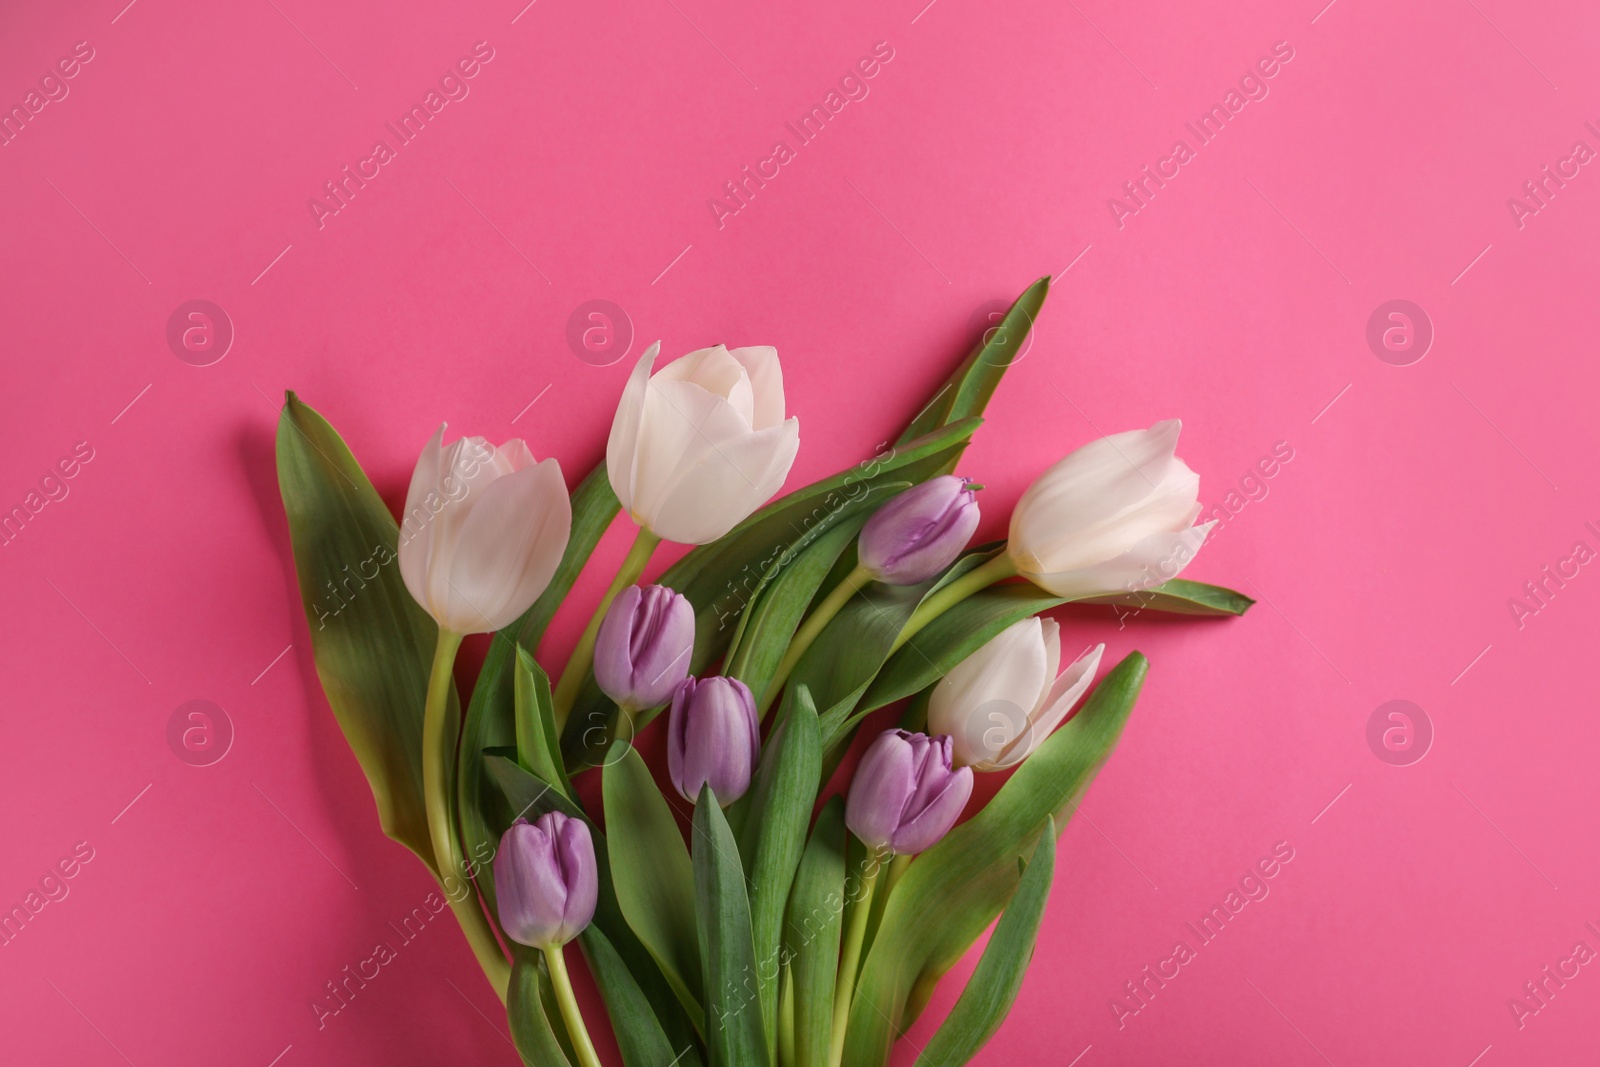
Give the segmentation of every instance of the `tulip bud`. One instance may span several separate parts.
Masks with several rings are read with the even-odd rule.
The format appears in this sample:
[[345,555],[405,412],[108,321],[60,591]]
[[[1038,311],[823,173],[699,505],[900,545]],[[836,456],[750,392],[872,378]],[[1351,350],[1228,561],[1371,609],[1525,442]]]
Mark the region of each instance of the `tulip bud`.
[[623,508],[657,537],[678,543],[705,544],[720,538],[769,499],[783,485],[798,449],[798,419],[786,418],[782,374],[776,349],[764,345],[730,350],[722,345],[689,353],[651,374],[659,343],[645,351],[627,382],[608,440],[606,462],[610,482]]
[[863,527],[858,540],[859,562],[876,580],[894,585],[913,585],[932,578],[953,562],[966,546],[979,523],[979,510],[974,492],[968,488],[967,480],[951,474],[933,478],[902,492],[880,507]]
[[973,786],[973,772],[968,766],[953,770],[951,738],[891,729],[881,734],[865,752],[855,772],[847,800],[846,825],[871,850],[887,849],[902,855],[918,854],[934,845],[951,829],[967,802]]
[[1198,500],[1199,478],[1175,453],[1181,422],[1169,419],[1148,429],[1120,433],[1083,445],[1048,469],[1024,493],[1012,515],[1008,551],[1019,573],[1055,595],[1074,599],[1141,591],[1175,578],[1197,553],[1213,523],[1191,526],[1201,509]]
[[928,728],[951,735],[955,762],[981,772],[996,771],[1015,766],[1033,752],[1065,718],[1092,682],[1104,650],[1104,644],[1092,648],[1058,675],[1061,655],[1058,624],[1053,620],[1034,617],[1010,625],[948,672],[931,693],[928,708]]
[[521,944],[538,949],[558,947],[573,939],[590,923],[597,902],[598,870],[590,830],[582,820],[570,818],[559,812],[549,812],[532,824],[520,818],[504,833],[494,864],[494,879],[499,917],[507,936]]
[[746,793],[758,761],[760,740],[752,691],[740,680],[717,676],[685,681],[672,699],[668,730],[668,768],[670,778],[680,794],[692,803],[697,800],[702,785],[709,783],[720,805],[726,807]]
[[553,458],[536,463],[524,441],[516,438],[496,448],[480,437],[461,438],[444,448],[442,425],[420,455],[408,490],[398,549],[400,572],[408,590],[442,628],[457,634],[490,632],[506,627],[525,612],[549,584],[568,542],[571,522],[570,503],[559,465]]
[[621,707],[632,712],[666,704],[687,677],[694,643],[695,620],[692,606],[685,597],[662,585],[629,586],[615,598],[598,632],[594,656],[594,673],[601,690]]

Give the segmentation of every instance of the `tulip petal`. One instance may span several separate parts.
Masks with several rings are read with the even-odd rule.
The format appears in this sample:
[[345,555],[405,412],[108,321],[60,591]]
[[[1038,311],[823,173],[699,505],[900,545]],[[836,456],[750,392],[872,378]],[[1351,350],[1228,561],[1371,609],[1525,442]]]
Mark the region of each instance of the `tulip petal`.
[[900,824],[901,816],[916,787],[916,754],[911,743],[894,730],[888,730],[879,736],[863,755],[853,777],[847,799],[846,824],[852,833],[871,849],[887,847]]
[[[917,854],[927,849],[944,837],[959,818],[971,794],[974,780],[972,767],[960,767],[937,784],[937,789],[928,796],[913,801],[913,805],[919,805],[899,827],[889,844],[897,854]],[[925,781],[934,777],[926,774]]]
[[555,851],[565,886],[565,897],[562,912],[562,932],[566,940],[573,938],[589,925],[596,907],[598,891],[598,873],[592,838],[587,825],[579,818],[565,818],[555,830]]
[[422,606],[427,607],[427,574],[430,545],[429,529],[433,515],[426,506],[428,494],[434,491],[438,483],[438,472],[445,424],[441,423],[438,429],[425,445],[416,465],[408,490],[399,536],[398,553],[401,574],[409,592]]
[[1042,619],[1031,617],[1012,624],[962,661],[939,682],[930,697],[928,712],[929,731],[951,737],[957,764],[972,765],[990,762],[1009,744],[1025,734],[1029,718],[1045,696],[1053,679]]
[[1105,649],[1103,642],[1087,651],[1058,676],[1043,700],[1041,707],[1032,718],[1028,732],[1010,745],[995,759],[983,765],[974,765],[974,769],[983,772],[1002,770],[1016,765],[1032,753],[1065,719],[1092,683]]
[[652,378],[657,385],[672,381],[693,384],[728,401],[730,405],[741,417],[747,430],[753,428],[755,396],[751,381],[743,365],[735,359],[724,344],[697,350],[671,362]]
[[[1116,544],[1114,552],[1101,550],[1090,544],[1097,532],[1111,531],[1113,536],[1133,525],[1120,519],[1150,498],[1182,498],[1188,490],[1187,504],[1192,506],[1199,479],[1174,455],[1182,423],[1169,419],[1150,428],[1111,435],[1086,444],[1053,465],[1026,490],[1013,512],[1010,539],[1050,569],[1064,569],[1128,550],[1132,542]],[[1175,521],[1162,524],[1170,530],[1186,523]],[[1149,532],[1150,526],[1133,526],[1140,533]]]
[[1121,556],[1080,569],[1026,574],[1030,579],[1054,595],[1074,599],[1116,594],[1134,593],[1155,587],[1178,576],[1194,558],[1215,521],[1175,532],[1159,532],[1148,535]]
[[521,615],[546,588],[565,550],[571,525],[570,502],[557,460],[549,459],[498,478],[479,491],[460,527],[447,578],[446,612],[450,628],[460,633],[485,632],[504,628]]
[[637,459],[639,436],[652,367],[661,347],[658,340],[644,352],[631,373],[618,406],[608,440],[606,458],[608,478],[623,508],[632,512],[636,481],[635,463]]
[[[640,509],[657,535],[678,543],[705,544],[722,536],[773,496],[783,484],[798,450],[798,420],[793,418],[763,431],[715,434],[716,427],[725,424],[727,404],[715,397],[703,435],[697,442],[678,435],[682,448],[676,468],[664,485],[651,491],[649,510]],[[677,390],[662,392],[662,407],[686,399],[682,393],[669,400],[673,392],[698,388],[678,385]],[[684,420],[674,412],[649,425],[659,426],[673,419]],[[687,431],[699,435],[700,427],[690,426]]]
[[776,348],[771,346],[750,346],[731,350],[730,355],[742,365],[748,376],[754,395],[754,408],[753,429],[762,430],[784,421],[785,407],[782,372]]

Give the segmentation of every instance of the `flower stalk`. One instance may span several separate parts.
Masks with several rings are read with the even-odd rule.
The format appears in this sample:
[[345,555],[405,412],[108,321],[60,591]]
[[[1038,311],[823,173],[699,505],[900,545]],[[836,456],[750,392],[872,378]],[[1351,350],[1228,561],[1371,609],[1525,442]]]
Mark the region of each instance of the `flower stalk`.
[[624,588],[637,582],[660,540],[648,527],[640,525],[633,544],[595,610],[568,659],[552,696],[556,734],[560,735],[593,661],[595,645],[599,631],[613,601]]
[[[422,746],[425,809],[437,874],[442,884],[449,877],[469,878],[461,853],[450,801],[453,782],[452,769],[457,739],[447,728],[447,711],[453,676],[451,671],[464,635],[440,627],[425,700]],[[457,894],[445,893],[480,965],[503,1003],[507,998],[511,969],[478,903],[476,892]]]
[[565,962],[563,945],[552,945],[543,950],[561,1015],[579,1061],[579,1067],[601,1067],[601,1063],[588,1032],[575,997]]

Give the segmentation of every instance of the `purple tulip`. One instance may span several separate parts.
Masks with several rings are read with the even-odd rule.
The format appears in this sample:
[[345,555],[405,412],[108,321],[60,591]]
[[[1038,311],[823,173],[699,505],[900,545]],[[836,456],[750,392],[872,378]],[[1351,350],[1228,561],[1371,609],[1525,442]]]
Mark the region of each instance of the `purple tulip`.
[[970,767],[952,768],[952,738],[890,729],[881,734],[865,752],[855,772],[847,800],[846,825],[866,846],[905,855],[920,853],[935,844],[951,829],[971,794],[974,776]]
[[687,678],[695,634],[694,610],[685,597],[662,585],[643,586],[629,586],[615,598],[598,632],[594,657],[594,672],[600,688],[620,706],[635,711],[667,704],[680,684]]
[[760,741],[755,705],[750,689],[739,680],[718,676],[687,680],[674,696],[669,714],[668,765],[670,778],[681,795],[692,802],[697,801],[702,785],[709,783],[720,805],[725,807],[738,799],[748,790],[758,759]]
[[494,881],[501,924],[509,938],[529,947],[542,949],[561,946],[574,938],[589,924],[596,906],[598,882],[597,864],[590,832],[585,822],[551,811],[532,823],[520,818],[504,833],[494,865]]
[[894,585],[911,585],[931,579],[957,558],[972,537],[980,518],[975,492],[967,488],[968,481],[952,474],[930,479],[895,496],[877,510],[862,528],[858,543],[859,562],[879,581]]

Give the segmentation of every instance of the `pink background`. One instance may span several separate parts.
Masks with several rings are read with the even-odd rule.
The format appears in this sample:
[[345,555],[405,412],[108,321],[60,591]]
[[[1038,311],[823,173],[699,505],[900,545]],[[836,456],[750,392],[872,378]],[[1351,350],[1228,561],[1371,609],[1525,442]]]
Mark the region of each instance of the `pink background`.
[[[670,355],[715,342],[777,345],[803,441],[791,488],[854,462],[895,431],[971,342],[980,311],[1048,271],[1057,278],[1030,353],[1009,375],[962,470],[986,482],[987,536],[1035,471],[1087,438],[1177,415],[1207,504],[1217,505],[1279,441],[1294,452],[1188,572],[1261,598],[1245,620],[1210,622],[1066,612],[1065,642],[1147,652],[1154,670],[1124,740],[1071,825],[1036,960],[1012,1016],[978,1062],[1545,1065],[1594,1056],[1600,968],[1585,966],[1520,1026],[1507,1001],[1600,927],[1593,664],[1600,576],[1586,565],[1520,626],[1507,602],[1581,540],[1600,550],[1593,319],[1600,179],[1581,171],[1520,229],[1506,201],[1600,126],[1600,17],[1566,0],[1529,12],[1508,0],[1155,3],[734,3],[712,0],[319,5],[300,0],[7,4],[0,16],[0,100],[9,108],[82,39],[95,56],[0,154],[5,420],[0,426],[0,506],[9,511],[81,441],[94,456],[0,553],[0,673],[7,691],[0,759],[0,906],[12,907],[80,841],[94,857],[0,955],[0,1059],[7,1063],[241,1065],[516,1063],[498,1004],[448,921],[430,927],[320,1032],[310,1003],[431,890],[422,866],[380,835],[368,790],[318,691],[271,460],[278,399],[291,387],[331,419],[391,499],[433,427],[527,439],[575,480],[597,457],[631,358],[658,336]],[[480,40],[494,51],[469,88],[319,230],[307,203]],[[880,40],[894,51],[869,88],[721,229],[706,202],[777,140]],[[1295,856],[1217,940],[1120,1025],[1111,1001],[1282,840]],[[1254,101],[1120,229],[1108,204],[1279,42],[1294,52]],[[592,298],[622,305],[637,331],[628,360],[595,368],[568,350],[567,317]],[[238,335],[220,363],[195,368],[167,348],[168,315],[196,297],[223,306]],[[191,698],[221,704],[237,734],[222,762],[193,768],[168,749],[167,719]],[[1424,307],[1437,335],[1420,363],[1392,367],[1367,347],[1367,317],[1395,297]],[[1367,746],[1367,719],[1391,698],[1420,705],[1437,735],[1424,760],[1392,767]],[[543,652],[560,663],[598,588],[587,579]],[[895,1061],[908,1065],[960,988],[948,982]],[[612,565],[626,544],[616,528],[599,554]]]

